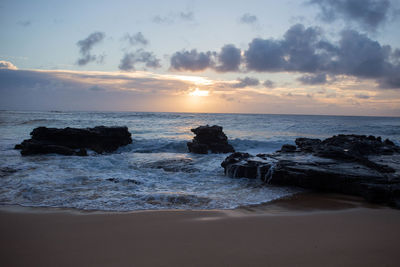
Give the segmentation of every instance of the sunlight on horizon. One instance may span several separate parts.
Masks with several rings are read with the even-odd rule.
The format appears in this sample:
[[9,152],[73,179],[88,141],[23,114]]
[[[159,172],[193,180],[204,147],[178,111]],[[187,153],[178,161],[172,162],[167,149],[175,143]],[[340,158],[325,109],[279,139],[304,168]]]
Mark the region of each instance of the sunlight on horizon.
[[197,88],[194,89],[196,90],[189,92],[190,97],[191,96],[199,96],[203,97],[205,96],[209,96],[209,91],[205,90],[200,90]]

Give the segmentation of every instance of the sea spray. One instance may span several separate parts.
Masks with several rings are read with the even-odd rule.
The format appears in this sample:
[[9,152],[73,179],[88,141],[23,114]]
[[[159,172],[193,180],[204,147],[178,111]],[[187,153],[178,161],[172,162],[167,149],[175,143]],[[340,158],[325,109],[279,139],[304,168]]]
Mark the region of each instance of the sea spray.
[[265,176],[265,177],[264,181],[268,184],[270,184],[270,182],[272,179],[275,167],[275,163],[272,163]]

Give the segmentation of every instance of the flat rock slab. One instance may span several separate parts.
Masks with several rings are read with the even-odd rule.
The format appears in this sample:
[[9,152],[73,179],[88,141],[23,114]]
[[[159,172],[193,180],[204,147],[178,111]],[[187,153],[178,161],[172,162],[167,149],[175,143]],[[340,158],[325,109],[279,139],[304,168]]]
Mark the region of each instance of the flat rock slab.
[[115,151],[119,147],[132,143],[131,135],[127,127],[123,126],[123,127],[116,126],[112,127],[100,126],[92,128],[72,128],[68,127],[63,129],[55,128],[40,127],[36,128],[30,133],[31,139],[24,140],[21,144],[16,145],[14,149],[20,149],[23,156],[28,155],[54,153],[64,155],[76,155],[83,156],[87,155],[86,149],[91,149],[98,153],[111,152]]
[[254,156],[247,153],[236,152],[227,157],[220,165],[225,169],[225,174],[233,178],[243,177],[262,180],[268,184],[287,186],[296,186],[317,191],[341,193],[360,196],[373,203],[381,203],[400,208],[400,148],[389,140],[383,141],[372,136],[340,135],[323,140],[302,138],[296,140],[296,148],[284,145],[281,150],[271,154],[261,154]]

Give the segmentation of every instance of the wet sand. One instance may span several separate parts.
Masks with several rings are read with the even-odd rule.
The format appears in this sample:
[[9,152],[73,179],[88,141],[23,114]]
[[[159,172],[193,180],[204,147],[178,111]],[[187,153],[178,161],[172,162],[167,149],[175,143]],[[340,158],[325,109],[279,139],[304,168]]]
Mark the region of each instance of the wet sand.
[[0,213],[0,266],[400,266],[400,210],[369,205],[356,198],[333,195],[303,194],[290,199],[275,201],[268,204],[229,210],[203,211],[152,211],[121,213],[81,212],[72,210],[12,207],[2,207]]

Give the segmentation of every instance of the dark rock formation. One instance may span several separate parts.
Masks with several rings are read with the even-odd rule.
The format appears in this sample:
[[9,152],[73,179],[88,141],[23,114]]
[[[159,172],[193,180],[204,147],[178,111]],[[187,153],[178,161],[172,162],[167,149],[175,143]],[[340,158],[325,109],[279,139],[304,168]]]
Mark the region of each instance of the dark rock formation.
[[223,127],[215,125],[213,126],[205,125],[207,126],[200,126],[191,130],[196,136],[194,137],[192,142],[188,142],[187,144],[189,152],[201,154],[207,154],[210,150],[212,154],[213,153],[225,153],[234,152],[234,148],[228,143],[228,139],[226,135],[222,131]]
[[63,129],[42,127],[35,128],[30,134],[31,135],[31,139],[24,140],[21,144],[16,145],[14,149],[21,149],[21,155],[43,154],[54,153],[64,155],[71,155],[86,156],[87,152],[86,149],[91,149],[98,153],[109,152],[115,151],[118,147],[132,143],[132,139],[127,127],[116,127],[96,126],[98,127],[82,129],[68,127]]
[[296,147],[296,146],[288,144],[286,144],[282,146],[280,151],[283,152],[295,152],[297,148]]
[[225,174],[234,178],[244,177],[261,179],[269,184],[288,186],[294,186],[321,191],[341,193],[361,196],[371,202],[386,204],[400,208],[400,148],[389,140],[382,141],[380,137],[355,135],[338,135],[324,140],[304,138],[296,139],[297,148],[285,145],[280,151],[270,154],[261,154],[254,156],[244,153],[236,152],[228,157],[220,164],[225,170]]

